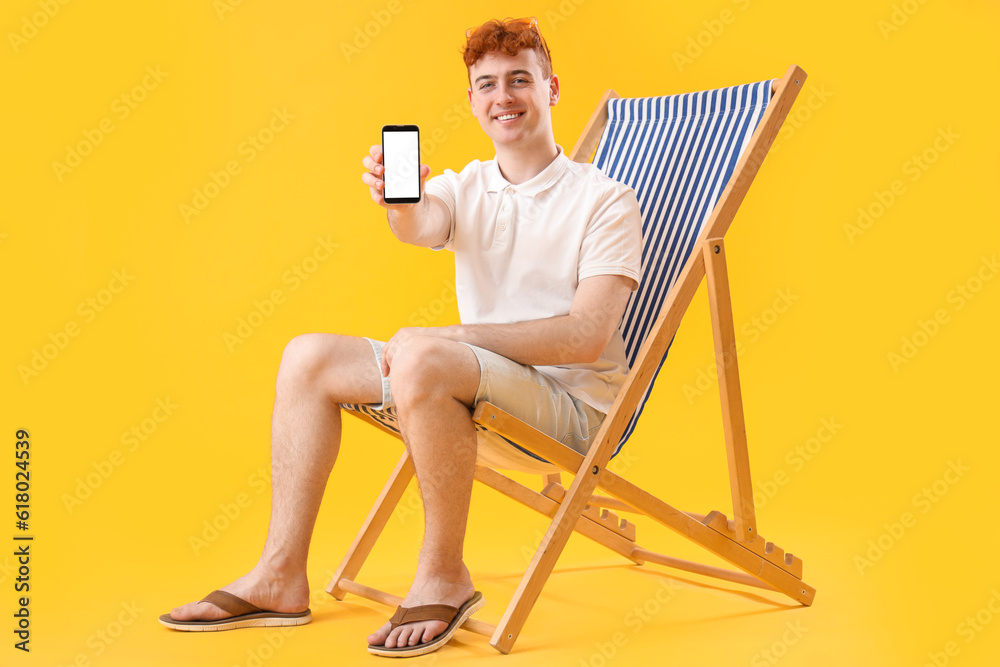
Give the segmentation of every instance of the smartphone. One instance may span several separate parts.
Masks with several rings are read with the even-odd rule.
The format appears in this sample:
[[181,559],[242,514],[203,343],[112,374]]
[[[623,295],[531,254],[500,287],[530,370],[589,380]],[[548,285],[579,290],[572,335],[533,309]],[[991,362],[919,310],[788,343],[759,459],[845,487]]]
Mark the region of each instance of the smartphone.
[[421,197],[420,184],[419,128],[415,125],[384,125],[382,129],[382,148],[384,172],[382,176],[384,182],[383,199],[388,204],[407,204],[419,202]]

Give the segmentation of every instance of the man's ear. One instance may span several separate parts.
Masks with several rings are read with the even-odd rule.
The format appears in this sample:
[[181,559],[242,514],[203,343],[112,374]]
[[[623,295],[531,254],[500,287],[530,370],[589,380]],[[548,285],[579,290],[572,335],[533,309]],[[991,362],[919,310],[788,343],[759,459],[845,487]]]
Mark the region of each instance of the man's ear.
[[470,86],[467,90],[468,101],[469,103],[470,109],[472,112],[473,116],[475,116],[475,108],[473,104],[472,103],[472,90]]
[[550,106],[555,106],[559,99],[560,90],[558,77],[554,74],[550,78],[549,84],[550,88],[549,92],[550,94]]

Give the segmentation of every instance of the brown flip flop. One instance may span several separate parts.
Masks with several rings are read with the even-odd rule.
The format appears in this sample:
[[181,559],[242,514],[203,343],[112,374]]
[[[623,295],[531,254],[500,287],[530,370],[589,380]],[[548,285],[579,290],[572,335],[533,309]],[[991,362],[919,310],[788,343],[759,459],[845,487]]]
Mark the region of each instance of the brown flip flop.
[[412,646],[405,646],[393,648],[369,644],[368,651],[373,654],[388,657],[413,657],[433,652],[448,642],[455,633],[473,614],[484,606],[486,602],[481,593],[476,591],[473,596],[459,608],[448,605],[439,604],[423,605],[410,608],[399,606],[390,620],[391,630],[403,624],[429,620],[439,620],[448,624],[447,628],[440,634],[429,641]]
[[263,610],[237,596],[217,589],[202,599],[233,615],[224,619],[183,621],[174,619],[168,614],[161,615],[158,620],[167,627],[175,630],[199,632],[227,630],[250,627],[294,626],[306,624],[311,621],[311,613],[309,609],[295,613],[286,613]]

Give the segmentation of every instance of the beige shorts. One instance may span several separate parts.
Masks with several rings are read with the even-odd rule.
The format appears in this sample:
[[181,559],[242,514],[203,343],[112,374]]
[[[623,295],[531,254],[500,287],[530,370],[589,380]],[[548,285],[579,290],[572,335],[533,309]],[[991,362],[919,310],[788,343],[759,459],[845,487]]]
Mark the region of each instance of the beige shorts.
[[[475,354],[480,364],[480,380],[475,402],[488,401],[581,454],[586,454],[606,415],[570,394],[559,384],[532,366],[523,365],[486,349],[466,344]],[[553,465],[491,431],[480,428],[478,432],[478,462],[489,467],[527,472],[547,473],[560,470]],[[346,405],[342,406],[368,415],[395,431],[399,431],[395,409],[388,377],[382,377],[382,404]],[[383,342],[367,338],[372,346],[376,367],[380,369]]]

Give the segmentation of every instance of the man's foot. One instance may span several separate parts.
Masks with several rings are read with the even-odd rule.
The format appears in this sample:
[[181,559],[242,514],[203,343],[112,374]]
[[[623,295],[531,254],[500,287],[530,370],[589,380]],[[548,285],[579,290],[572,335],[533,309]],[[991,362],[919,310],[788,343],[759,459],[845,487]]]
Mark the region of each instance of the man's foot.
[[[444,604],[459,608],[473,596],[475,592],[469,572],[463,564],[459,572],[448,574],[422,572],[420,567],[407,596],[402,603],[402,607],[412,607],[429,604]],[[391,631],[389,622],[367,638],[370,645],[391,648],[415,645],[428,642],[443,632],[449,626],[441,621],[424,621],[404,624]]]
[[[286,578],[254,568],[251,572],[219,590],[236,596],[263,610],[285,613],[296,613],[307,609],[309,605],[309,596],[308,582],[304,573],[290,581]],[[233,615],[212,603],[199,601],[186,604],[170,611],[170,618],[179,621],[193,621],[200,620],[209,621],[225,619]]]

